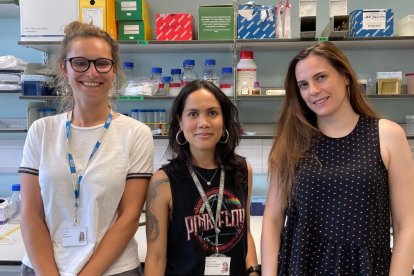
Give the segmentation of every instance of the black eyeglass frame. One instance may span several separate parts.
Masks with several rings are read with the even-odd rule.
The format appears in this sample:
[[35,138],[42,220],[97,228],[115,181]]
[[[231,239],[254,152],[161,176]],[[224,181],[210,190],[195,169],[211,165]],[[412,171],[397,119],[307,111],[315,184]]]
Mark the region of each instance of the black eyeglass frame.
[[[93,60],[88,59],[84,57],[73,57],[65,59],[65,62],[69,62],[72,68],[75,72],[82,73],[86,72],[90,67],[91,63],[93,63],[96,71],[100,73],[108,73],[112,69],[114,65],[114,61],[112,59],[104,58],[100,58]],[[85,70],[81,71],[75,69],[71,61],[75,59],[83,59],[87,61],[88,61],[88,65]],[[102,71],[97,68],[96,63],[97,61],[101,61],[99,60],[105,60],[110,61],[111,65],[109,69],[106,71]]]

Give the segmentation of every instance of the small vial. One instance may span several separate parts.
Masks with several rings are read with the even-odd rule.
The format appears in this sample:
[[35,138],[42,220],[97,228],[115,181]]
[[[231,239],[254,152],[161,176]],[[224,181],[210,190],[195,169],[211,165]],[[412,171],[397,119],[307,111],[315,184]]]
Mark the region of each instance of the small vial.
[[247,82],[243,82],[241,87],[240,94],[243,95],[247,95],[251,94],[249,92],[249,90]]
[[260,83],[259,81],[255,81],[251,92],[252,95],[259,95],[261,94]]

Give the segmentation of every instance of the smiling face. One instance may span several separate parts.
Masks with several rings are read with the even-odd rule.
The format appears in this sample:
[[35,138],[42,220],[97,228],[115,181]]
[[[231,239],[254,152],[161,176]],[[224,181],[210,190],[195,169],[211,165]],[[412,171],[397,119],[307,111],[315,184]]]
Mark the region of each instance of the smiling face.
[[295,73],[300,93],[302,98],[310,109],[319,117],[334,116],[351,107],[348,96],[347,86],[349,82],[345,75],[341,75],[332,65],[330,65],[326,59],[317,55],[311,55],[300,61],[296,64]]
[[209,151],[214,154],[215,148],[223,133],[223,117],[221,107],[219,102],[211,92],[203,88],[199,89],[190,94],[186,100],[179,124],[190,147],[191,151],[193,155],[196,151]]
[[[111,89],[115,74],[113,67],[108,73],[100,73],[96,70],[95,66],[91,63],[87,71],[81,73],[74,71],[69,61],[66,61],[62,69],[66,78],[67,78],[72,89],[76,104],[80,104],[88,102],[107,101],[109,93]],[[74,57],[83,57],[91,60],[95,60],[99,58],[103,58],[112,59],[111,50],[110,45],[105,40],[98,38],[80,38],[74,40],[70,43],[69,50],[66,55],[66,59]]]

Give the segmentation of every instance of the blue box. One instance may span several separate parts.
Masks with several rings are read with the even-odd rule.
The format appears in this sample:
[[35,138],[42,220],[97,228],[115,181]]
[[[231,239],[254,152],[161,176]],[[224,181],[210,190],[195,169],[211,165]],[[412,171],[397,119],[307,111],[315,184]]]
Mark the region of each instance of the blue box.
[[275,28],[276,26],[275,6],[266,6],[251,4],[239,4],[237,19],[237,39],[261,39],[276,38]]
[[393,36],[394,26],[394,9],[364,9],[362,10],[355,10],[350,13],[350,28],[348,36],[351,37],[389,37]]

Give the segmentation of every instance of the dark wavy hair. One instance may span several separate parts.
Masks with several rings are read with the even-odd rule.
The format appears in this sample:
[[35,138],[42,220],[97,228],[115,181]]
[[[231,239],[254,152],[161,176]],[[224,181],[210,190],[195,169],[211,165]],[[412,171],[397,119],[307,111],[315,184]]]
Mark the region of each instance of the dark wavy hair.
[[180,129],[179,123],[182,117],[187,98],[194,92],[200,89],[204,89],[212,93],[220,104],[223,116],[223,124],[229,135],[227,143],[217,143],[215,153],[215,160],[218,164],[223,166],[226,172],[238,177],[244,177],[239,175],[240,167],[245,160],[236,154],[234,149],[239,145],[241,128],[238,117],[238,111],[236,107],[228,97],[216,86],[209,81],[199,80],[195,80],[184,86],[174,101],[171,112],[169,126],[169,143],[167,149],[166,156],[173,166],[173,169],[179,172],[183,170],[187,170],[187,166],[191,163],[191,154],[189,144],[179,145],[176,140],[176,136]]

